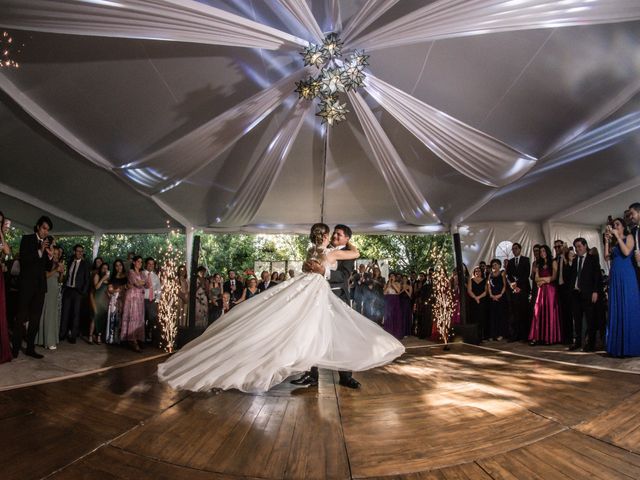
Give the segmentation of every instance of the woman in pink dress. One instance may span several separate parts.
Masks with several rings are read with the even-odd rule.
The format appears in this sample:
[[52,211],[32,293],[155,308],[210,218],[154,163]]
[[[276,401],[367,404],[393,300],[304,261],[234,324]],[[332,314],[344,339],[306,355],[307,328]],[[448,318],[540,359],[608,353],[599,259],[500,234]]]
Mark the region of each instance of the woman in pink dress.
[[125,340],[129,342],[131,346],[135,351],[140,352],[144,339],[144,292],[145,288],[151,288],[146,284],[149,282],[148,275],[142,271],[142,260],[141,256],[135,256],[132,261],[132,266],[128,273],[128,281],[126,294],[123,311],[121,335],[121,340]]
[[534,314],[529,335],[530,345],[561,343],[561,331],[558,301],[556,287],[554,283],[557,277],[557,262],[553,259],[550,248],[546,245],[540,246],[540,255],[537,261],[537,268],[535,276],[535,281],[538,288],[534,309]]

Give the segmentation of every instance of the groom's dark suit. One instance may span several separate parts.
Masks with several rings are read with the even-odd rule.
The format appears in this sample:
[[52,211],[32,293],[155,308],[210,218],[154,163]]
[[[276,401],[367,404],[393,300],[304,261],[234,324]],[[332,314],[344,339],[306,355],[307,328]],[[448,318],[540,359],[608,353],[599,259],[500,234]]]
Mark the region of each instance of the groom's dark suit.
[[[341,260],[337,262],[337,269],[330,272],[329,280],[329,284],[333,292],[342,300],[349,305],[349,279],[355,267],[355,260]],[[349,381],[352,376],[352,371],[339,371],[340,381],[342,382]],[[318,378],[318,367],[311,367],[310,374],[316,381]],[[348,250],[348,246],[344,248]]]

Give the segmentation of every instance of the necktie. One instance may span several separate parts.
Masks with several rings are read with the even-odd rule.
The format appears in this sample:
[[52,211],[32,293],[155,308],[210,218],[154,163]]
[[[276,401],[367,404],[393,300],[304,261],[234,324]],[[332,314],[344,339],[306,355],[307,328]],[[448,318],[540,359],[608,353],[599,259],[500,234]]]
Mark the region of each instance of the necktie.
[[151,275],[149,272],[149,284],[150,282],[149,291],[149,301],[153,301],[154,299],[153,283],[152,282]]
[[581,255],[578,259],[578,263],[576,281],[576,286],[575,284],[576,289],[579,289],[579,279],[581,274],[583,263],[584,257],[582,256]]
[[75,277],[77,269],[77,266],[78,262],[74,261],[72,265],[70,274],[69,275],[68,286],[73,287],[71,288],[75,287]]
[[517,270],[519,263],[519,257],[516,257],[515,260],[515,266]]

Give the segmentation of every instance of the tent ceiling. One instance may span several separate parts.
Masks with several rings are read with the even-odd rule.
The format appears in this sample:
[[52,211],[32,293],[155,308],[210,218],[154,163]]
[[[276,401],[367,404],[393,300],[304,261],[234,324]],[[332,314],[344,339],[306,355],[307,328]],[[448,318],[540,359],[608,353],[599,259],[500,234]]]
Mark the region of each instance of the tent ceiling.
[[[179,178],[178,185],[161,192],[155,186],[163,174],[152,169],[134,169],[130,165],[175,142],[302,68],[297,46],[273,50],[206,44],[52,33],[11,28],[15,37],[26,44],[17,70],[0,70],[0,111],[3,176],[0,182],[0,209],[21,224],[30,226],[46,205],[53,207],[56,231],[149,231],[165,229],[166,220],[216,231],[299,231],[322,216],[329,222],[347,222],[360,231],[428,231],[442,228],[429,220],[413,226],[402,217],[352,106],[347,121],[331,128],[325,150],[324,129],[311,106],[290,146],[284,164],[248,222],[234,223],[225,219],[231,202],[290,119],[297,99],[294,92],[226,148],[204,142],[206,162]],[[618,195],[605,195],[622,182],[640,177],[640,120],[640,21],[512,31],[438,39],[370,51],[370,73],[448,115],[539,161],[524,177],[498,188],[478,183],[443,161],[366,93],[362,95],[402,159],[414,183],[443,224],[479,221],[544,221],[562,213],[562,221],[596,225],[609,213],[615,214],[640,195],[631,187]],[[313,38],[278,1],[209,1],[198,2],[272,27],[309,41]],[[314,16],[323,31],[333,31],[338,7],[343,27],[370,1],[309,1]],[[372,32],[433,2],[403,0],[394,5],[358,36]],[[597,129],[598,138],[583,141],[578,155],[553,154],[561,143]],[[79,142],[69,145],[39,119],[34,107]],[[603,193],[597,207],[573,208]],[[190,6],[189,0],[171,0],[174,4]]]

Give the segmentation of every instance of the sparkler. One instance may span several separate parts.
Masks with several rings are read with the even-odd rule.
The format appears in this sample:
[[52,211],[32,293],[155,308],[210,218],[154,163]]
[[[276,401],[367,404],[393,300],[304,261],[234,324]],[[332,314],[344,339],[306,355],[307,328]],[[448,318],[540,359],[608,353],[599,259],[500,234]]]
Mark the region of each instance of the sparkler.
[[449,278],[446,269],[446,257],[443,251],[437,250],[430,255],[430,263],[434,264],[433,285],[433,313],[436,323],[436,327],[445,345],[445,349],[448,349],[448,342],[451,329],[451,323],[455,307],[455,301]]
[[171,242],[171,236],[176,233],[172,231],[167,237],[167,246],[162,263],[163,266],[160,275],[160,279],[162,286],[162,293],[160,299],[158,310],[158,318],[161,328],[161,333],[162,343],[159,348],[163,348],[169,353],[173,352],[178,329],[178,305],[179,281],[177,273],[177,266],[179,262],[179,254],[173,246]]

